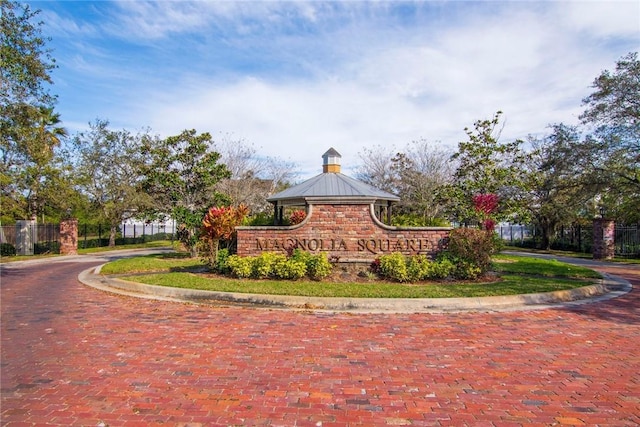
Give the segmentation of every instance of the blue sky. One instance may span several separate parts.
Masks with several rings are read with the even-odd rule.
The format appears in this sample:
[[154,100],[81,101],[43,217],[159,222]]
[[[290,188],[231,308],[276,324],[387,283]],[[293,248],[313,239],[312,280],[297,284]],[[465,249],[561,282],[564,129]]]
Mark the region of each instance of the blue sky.
[[464,129],[502,109],[505,119],[504,140],[544,134],[551,123],[577,124],[583,98],[592,92],[591,83],[605,69],[614,70],[616,61],[629,52],[640,50],[640,2],[635,1],[481,1],[366,2],[362,1],[211,1],[207,2],[173,1],[33,1],[28,4],[40,10],[59,68],[55,70],[53,92],[58,95],[57,110],[70,133],[86,129],[97,118],[109,120],[113,128],[137,130],[148,127],[162,137],[178,134],[184,129],[210,132],[216,140],[242,140],[262,155],[283,159],[296,164],[302,179],[321,172],[321,155],[332,146],[342,154],[343,171],[347,172],[361,161],[357,155],[365,148],[394,146],[401,150],[410,141],[422,139],[454,148],[466,138]]

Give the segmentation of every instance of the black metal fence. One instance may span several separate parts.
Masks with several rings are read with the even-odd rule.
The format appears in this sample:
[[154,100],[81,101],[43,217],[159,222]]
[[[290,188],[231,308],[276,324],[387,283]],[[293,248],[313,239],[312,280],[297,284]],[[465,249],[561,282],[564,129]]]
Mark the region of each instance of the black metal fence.
[[[551,238],[551,249],[587,253],[593,253],[593,225],[561,226]],[[535,248],[540,246],[541,238],[541,232],[531,225],[508,224],[496,227],[496,231],[504,241],[511,245],[520,247]],[[621,257],[640,257],[640,225],[625,226],[616,224],[615,229],[615,255]]]
[[[116,246],[144,243],[161,240],[175,240],[176,229],[172,224],[140,223],[136,224],[121,224],[117,229],[115,241]],[[561,227],[551,239],[551,249],[588,253],[593,253],[593,225],[577,225]],[[522,247],[534,248],[539,246],[541,238],[541,232],[534,227],[529,225],[509,224],[496,227],[496,231],[501,238],[510,245]],[[29,229],[31,235],[29,240],[33,242],[33,254],[59,253],[59,224],[37,224]],[[615,255],[621,257],[640,257],[640,225],[634,225],[628,226],[615,224]],[[78,225],[78,249],[109,246],[110,237],[110,227],[105,225],[84,223]],[[16,243],[16,225],[0,226],[0,246],[2,257],[15,253]]]
[[[115,242],[115,246],[144,243],[153,241],[164,240],[175,240],[175,226],[160,224],[142,224],[121,224],[116,231]],[[101,247],[105,247],[109,245],[110,235],[111,231],[109,226],[100,224],[79,224],[78,229],[78,249]]]
[[616,255],[623,257],[640,257],[640,226],[636,224],[632,226],[616,226],[615,231],[615,239],[614,237]]
[[[152,223],[144,224],[122,224],[117,228],[115,242],[116,246],[144,243],[154,241],[175,239],[175,229],[173,225],[168,225]],[[59,224],[37,224],[27,228],[28,235],[28,241],[33,242],[33,254],[59,253],[59,234],[60,228]],[[110,238],[110,227],[106,225],[85,223],[78,225],[78,248],[82,249],[108,246]],[[15,224],[6,226],[0,226],[0,236],[1,256],[15,255],[18,237]]]

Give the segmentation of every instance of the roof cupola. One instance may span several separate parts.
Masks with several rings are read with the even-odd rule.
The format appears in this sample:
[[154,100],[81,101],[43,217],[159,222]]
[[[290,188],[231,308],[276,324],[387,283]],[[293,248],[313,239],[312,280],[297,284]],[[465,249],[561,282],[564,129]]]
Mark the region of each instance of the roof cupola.
[[326,152],[322,155],[323,161],[323,173],[341,173],[341,168],[340,163],[341,155],[333,148],[331,148]]

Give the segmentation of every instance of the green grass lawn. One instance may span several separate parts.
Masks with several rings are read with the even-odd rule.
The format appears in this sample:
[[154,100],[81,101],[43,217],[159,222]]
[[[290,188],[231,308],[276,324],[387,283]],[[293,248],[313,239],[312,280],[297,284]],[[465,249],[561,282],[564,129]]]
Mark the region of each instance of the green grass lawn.
[[82,249],[78,249],[78,254],[83,254],[100,253],[118,250],[136,249],[147,248],[171,247],[171,240],[159,240],[157,241],[135,244],[124,245],[120,245],[113,247],[107,247],[109,246]]
[[436,282],[409,284],[394,283],[378,280],[363,282],[340,282],[299,280],[295,281],[271,280],[242,280],[202,273],[203,265],[200,260],[187,258],[182,254],[163,254],[117,260],[102,267],[102,274],[149,273],[143,274],[122,276],[123,279],[154,285],[227,292],[326,297],[383,298],[420,298],[473,297],[524,294],[571,289],[594,283],[601,276],[595,271],[555,261],[526,257],[499,255],[495,257],[494,269],[498,274],[498,280],[474,283],[449,282]]
[[[83,255],[88,254],[109,252],[119,250],[154,248],[171,247],[173,243],[169,240],[159,240],[161,241],[156,241],[137,244],[123,245],[112,247],[99,247],[82,249],[78,249],[78,254]],[[0,263],[31,260],[54,257],[61,257],[62,255],[55,253],[48,253],[46,254],[20,256],[19,255],[13,256],[4,256],[0,259]]]
[[102,274],[119,274],[149,272],[168,272],[178,270],[192,270],[204,267],[203,262],[198,258],[190,258],[188,253],[165,253],[163,254],[156,254],[144,256],[124,258],[105,264],[101,270]]

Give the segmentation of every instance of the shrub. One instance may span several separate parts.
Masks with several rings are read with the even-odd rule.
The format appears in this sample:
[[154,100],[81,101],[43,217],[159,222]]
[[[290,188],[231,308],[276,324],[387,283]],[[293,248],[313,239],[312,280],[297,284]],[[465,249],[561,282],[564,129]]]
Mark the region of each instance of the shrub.
[[[498,251],[497,249],[494,237],[494,233],[483,230],[468,228],[459,228],[451,231],[447,251],[450,256],[450,260],[455,261],[455,263],[468,263],[477,267],[480,271],[476,277],[488,271],[491,266],[491,256]],[[464,266],[463,269],[470,269],[470,266]]]
[[237,255],[230,255],[226,260],[226,264],[230,272],[235,276],[239,278],[247,278],[251,277],[253,271],[253,267],[254,261],[252,257],[241,257]]
[[326,253],[322,253],[315,255],[310,255],[306,262],[307,269],[307,273],[312,279],[316,280],[320,280],[326,277],[331,273],[333,266],[329,261],[327,257]]
[[272,271],[271,276],[277,278],[291,280],[296,280],[305,276],[307,270],[307,266],[305,262],[294,258],[278,257],[275,260],[272,266]]
[[228,206],[216,207],[210,208],[202,221],[202,225],[200,231],[200,239],[206,243],[208,247],[206,261],[214,270],[219,270],[217,263],[219,258],[218,253],[221,240],[230,240],[235,233],[235,227],[241,224],[248,213],[248,207],[241,205],[237,207]]
[[277,262],[281,262],[284,258],[286,261],[286,255],[273,252],[263,252],[258,256],[254,258],[253,265],[252,277],[257,278],[263,279],[275,276],[274,271],[274,267]]
[[0,256],[15,256],[17,252],[15,246],[9,243],[3,243],[1,244],[0,245]]
[[60,246],[59,242],[55,241],[48,242],[43,242],[35,243],[33,247],[33,253],[36,255],[43,254],[56,253],[60,253]]
[[379,275],[391,279],[402,282],[407,281],[413,282],[427,280],[440,280],[456,274],[457,266],[452,260],[450,255],[446,256],[440,256],[437,260],[433,261],[429,260],[425,255],[417,255],[406,257],[399,253],[395,253],[390,255],[384,255],[375,263]]
[[224,249],[220,249],[218,252],[217,256],[216,271],[222,274],[227,274],[230,270],[227,264],[227,261],[230,255],[229,251],[230,250],[226,248]]
[[291,258],[307,263],[309,262],[313,255],[309,252],[300,249],[296,247],[295,247],[287,249],[287,251],[288,257]]
[[455,265],[453,274],[455,278],[462,279],[475,279],[481,276],[485,271],[477,265],[472,262],[465,260],[458,260]]
[[429,260],[425,255],[416,255],[408,258],[407,263],[407,272],[409,281],[420,281],[426,279],[428,276],[429,271],[431,262]]
[[325,253],[316,255],[297,249],[291,252],[292,256],[288,257],[281,253],[271,252],[264,252],[257,256],[250,256],[242,257],[235,255],[229,256],[227,250],[222,250],[218,253],[224,255],[219,258],[219,266],[225,265],[225,273],[230,273],[239,278],[253,278],[262,279],[271,278],[292,280],[296,280],[308,275],[310,278],[318,280],[323,278],[330,274],[332,267]]
[[380,256],[380,262],[379,273],[383,276],[396,281],[403,282],[407,281],[409,278],[406,261],[404,255],[398,252],[392,253],[392,254]]
[[434,261],[429,263],[426,278],[436,280],[440,279],[444,279],[448,277],[453,274],[456,268],[452,261],[445,257],[440,257]]
[[373,274],[380,275],[381,275],[380,268],[380,258],[376,258],[371,264],[370,266],[370,270]]
[[244,220],[243,224],[250,226],[269,226],[274,224],[274,219],[273,215],[271,215],[264,213],[258,213],[253,215],[249,218]]
[[306,218],[306,212],[303,210],[295,210],[290,214],[289,218],[289,222],[291,225],[295,225],[299,224],[305,220]]

